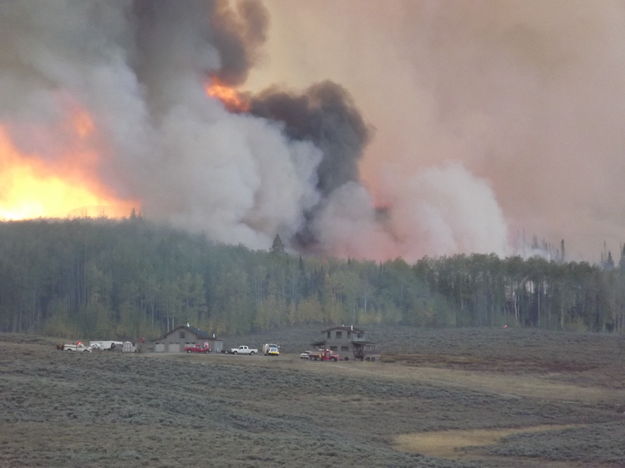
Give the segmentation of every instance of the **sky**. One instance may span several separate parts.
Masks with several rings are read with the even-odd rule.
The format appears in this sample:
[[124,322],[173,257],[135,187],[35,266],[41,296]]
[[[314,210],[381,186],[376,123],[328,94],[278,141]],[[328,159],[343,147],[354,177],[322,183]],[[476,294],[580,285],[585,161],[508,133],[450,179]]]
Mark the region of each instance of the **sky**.
[[[430,1],[404,0],[263,0],[118,0],[51,0],[44,2],[0,2],[0,219],[109,214],[118,218],[136,207],[144,216],[203,234],[213,241],[267,249],[278,234],[290,252],[378,260],[473,253],[551,257],[564,238],[567,260],[598,261],[605,245],[617,259],[625,236],[625,131],[625,2],[564,0]],[[213,94],[218,84],[241,94],[237,106]]]

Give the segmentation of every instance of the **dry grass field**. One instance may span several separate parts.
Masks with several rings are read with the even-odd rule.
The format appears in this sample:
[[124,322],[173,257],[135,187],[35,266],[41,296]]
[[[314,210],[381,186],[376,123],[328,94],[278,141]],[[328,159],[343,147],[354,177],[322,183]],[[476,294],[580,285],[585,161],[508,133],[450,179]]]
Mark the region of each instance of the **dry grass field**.
[[155,466],[305,466],[544,467],[625,467],[625,360],[618,337],[588,334],[554,333],[534,330],[472,329],[430,330],[400,327],[371,328],[372,337],[382,344],[383,362],[311,362],[298,359],[297,353],[316,337],[317,328],[285,329],[268,334],[227,339],[226,346],[278,341],[285,352],[278,358],[260,356],[75,353],[55,351],[54,340],[24,335],[0,335],[0,466]]

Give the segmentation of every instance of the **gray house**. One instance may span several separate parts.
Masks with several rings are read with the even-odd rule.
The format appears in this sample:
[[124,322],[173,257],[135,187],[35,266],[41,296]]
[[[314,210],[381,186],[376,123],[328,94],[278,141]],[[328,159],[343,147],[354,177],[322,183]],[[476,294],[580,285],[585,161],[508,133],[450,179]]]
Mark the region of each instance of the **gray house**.
[[376,360],[379,356],[374,342],[368,340],[366,331],[352,326],[336,326],[321,331],[321,338],[311,344],[319,348],[327,348],[338,353],[341,359]]
[[188,326],[180,326],[173,329],[154,341],[154,352],[183,352],[186,345],[201,344],[208,342],[211,347],[211,352],[216,353],[220,353],[223,348],[223,340],[217,339],[215,333],[210,334],[202,330],[186,325]]

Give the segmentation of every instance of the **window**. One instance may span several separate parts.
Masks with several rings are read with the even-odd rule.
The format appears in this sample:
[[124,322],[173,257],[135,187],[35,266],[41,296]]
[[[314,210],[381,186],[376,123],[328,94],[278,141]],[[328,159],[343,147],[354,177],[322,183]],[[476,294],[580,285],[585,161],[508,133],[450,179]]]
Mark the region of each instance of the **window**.
[[350,338],[351,336],[351,331],[348,331],[347,334],[347,338]]
[[337,351],[338,349],[338,347],[336,346],[330,346],[330,350],[333,351]]
[[363,337],[363,333],[362,332],[358,332],[357,335],[358,338],[362,338]]
[[341,351],[349,351],[349,346],[341,346]]
[[186,332],[182,331],[180,332],[179,333],[179,338],[184,339],[185,337],[185,333]]
[[336,331],[336,335],[335,335],[337,339],[342,338],[342,331]]
[[330,338],[331,336],[331,332],[329,331],[327,331],[327,338]]

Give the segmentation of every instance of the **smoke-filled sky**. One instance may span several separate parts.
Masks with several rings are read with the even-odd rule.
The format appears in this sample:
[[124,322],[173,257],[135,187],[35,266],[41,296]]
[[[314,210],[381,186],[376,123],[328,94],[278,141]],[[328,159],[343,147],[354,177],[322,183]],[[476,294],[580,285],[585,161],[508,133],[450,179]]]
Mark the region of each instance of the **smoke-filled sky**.
[[[217,241],[267,248],[277,233],[293,251],[377,259],[475,252],[509,255],[519,252],[534,235],[556,245],[565,238],[568,258],[596,260],[604,242],[615,252],[625,238],[625,157],[625,131],[625,2],[615,1],[535,0],[499,1],[331,0],[302,1],[148,0],[27,0],[0,4],[0,161],[0,213],[7,212],[7,186],[17,186],[15,164],[35,163],[58,178],[75,181],[78,173],[102,199],[136,203],[146,216],[200,232]],[[205,93],[210,83],[238,87],[246,104],[236,111]]]
[[[251,77],[256,87],[277,81],[301,86],[328,77],[348,88],[368,121],[377,129],[360,167],[367,186],[382,200],[409,195],[402,186],[423,178],[439,186],[440,193],[426,195],[439,210],[442,196],[460,210],[460,200],[474,207],[452,230],[461,243],[465,229],[482,223],[500,231],[494,211],[480,204],[497,202],[508,230],[507,245],[512,248],[524,230],[528,239],[534,234],[556,244],[564,237],[570,255],[596,260],[605,240],[614,251],[625,238],[625,62],[625,2],[604,0],[595,2],[563,0],[433,1],[395,0],[388,2],[369,0],[302,2],[294,9],[287,0],[268,1],[272,21],[266,61]],[[466,185],[447,173],[449,165],[467,173]],[[493,198],[477,197],[475,184],[492,190]],[[440,180],[435,181],[427,173],[434,170]],[[488,250],[483,242],[473,246]],[[423,199],[410,201],[418,206]]]

